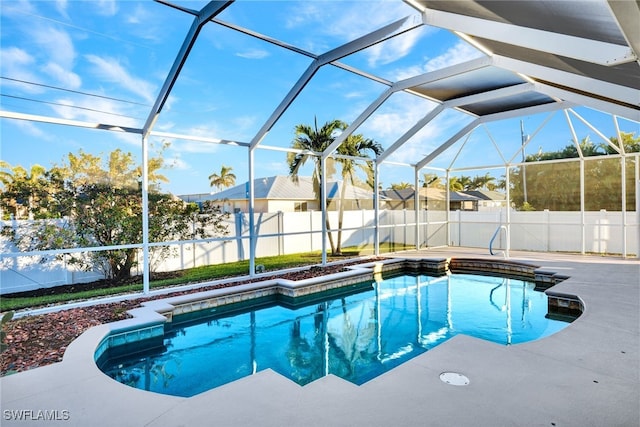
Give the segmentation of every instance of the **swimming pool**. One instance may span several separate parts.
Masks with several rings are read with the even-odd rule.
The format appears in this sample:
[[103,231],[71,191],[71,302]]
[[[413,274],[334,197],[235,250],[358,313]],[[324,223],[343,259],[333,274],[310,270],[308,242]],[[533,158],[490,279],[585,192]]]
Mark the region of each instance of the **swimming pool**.
[[301,304],[278,304],[272,298],[253,302],[250,307],[235,305],[199,316],[176,316],[165,327],[165,334],[152,346],[130,345],[126,355],[108,350],[97,360],[100,369],[115,380],[133,387],[160,393],[188,397],[270,368],[303,386],[330,373],[360,385],[459,334],[466,334],[500,344],[509,345],[540,339],[564,328],[568,322],[549,318],[547,295],[536,290],[534,283],[512,278],[466,274],[450,274],[437,277],[420,274],[403,274],[349,286],[322,299],[317,295]]

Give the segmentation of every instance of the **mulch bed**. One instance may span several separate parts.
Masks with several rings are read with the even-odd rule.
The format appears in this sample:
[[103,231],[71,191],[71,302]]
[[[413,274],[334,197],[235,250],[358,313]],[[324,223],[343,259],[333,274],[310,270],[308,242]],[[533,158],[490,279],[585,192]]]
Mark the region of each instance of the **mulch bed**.
[[150,297],[72,309],[42,315],[25,317],[11,321],[5,327],[7,348],[0,356],[0,375],[27,370],[61,361],[67,346],[76,338],[91,327],[124,319],[130,317],[127,311],[140,305],[144,301],[182,295],[207,290],[233,286],[276,278],[284,278],[292,280],[302,280],[308,278],[335,273],[343,270],[346,266],[373,261],[373,258],[344,264],[322,267],[314,267],[301,271],[258,278],[211,286],[189,291],[180,291],[156,297]]

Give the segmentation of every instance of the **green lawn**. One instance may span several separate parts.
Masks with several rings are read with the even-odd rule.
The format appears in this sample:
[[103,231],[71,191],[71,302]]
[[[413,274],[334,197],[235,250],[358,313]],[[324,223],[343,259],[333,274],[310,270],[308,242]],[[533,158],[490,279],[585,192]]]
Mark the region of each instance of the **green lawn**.
[[[142,282],[131,284],[100,289],[82,290],[77,292],[33,297],[5,298],[0,299],[0,312],[6,311],[40,307],[52,304],[60,304],[75,301],[121,294],[142,292]],[[150,282],[150,287],[154,289],[190,283],[197,283],[229,277],[248,275],[249,267],[249,260],[199,267],[180,271],[180,275],[174,278],[154,281]],[[256,265],[263,265],[266,271],[274,271],[307,265],[313,265],[321,263],[321,254],[316,252],[298,254],[256,258]],[[366,254],[367,250],[362,251],[355,249],[344,250],[342,256],[338,257],[327,256],[329,262],[351,258]]]

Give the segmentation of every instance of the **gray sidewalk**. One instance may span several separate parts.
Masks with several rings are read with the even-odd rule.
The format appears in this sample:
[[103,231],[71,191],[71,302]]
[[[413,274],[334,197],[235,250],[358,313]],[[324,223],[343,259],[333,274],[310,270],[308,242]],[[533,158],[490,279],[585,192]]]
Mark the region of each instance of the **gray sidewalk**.
[[[72,344],[61,363],[2,378],[0,382],[2,398],[2,426],[57,425],[66,426],[322,426],[640,426],[640,265],[638,261],[603,257],[514,252],[510,259],[530,263],[571,277],[555,287],[554,291],[578,296],[584,301],[585,311],[581,317],[559,333],[538,341],[506,347],[466,336],[458,336],[360,387],[330,375],[303,387],[268,370],[190,398],[172,397],[136,390],[113,381],[101,373],[93,362],[91,345],[105,332],[102,326],[91,329]],[[402,257],[485,257],[484,251],[460,248],[398,253]],[[449,371],[464,374],[471,382],[466,386],[447,385],[440,380],[440,373]],[[19,415],[33,420],[16,420]]]

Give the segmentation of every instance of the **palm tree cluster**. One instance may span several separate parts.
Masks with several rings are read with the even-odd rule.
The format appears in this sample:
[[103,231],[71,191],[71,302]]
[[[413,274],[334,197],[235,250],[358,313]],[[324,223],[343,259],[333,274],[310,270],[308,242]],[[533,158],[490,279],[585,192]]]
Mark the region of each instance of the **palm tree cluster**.
[[[463,175],[459,176],[451,176],[449,179],[449,191],[470,191],[482,189],[493,190],[504,188],[505,184],[504,179],[495,184],[496,178],[487,173],[484,175],[472,177]],[[426,187],[438,189],[444,189],[446,186],[444,179],[433,173],[425,173],[423,176],[423,183],[422,187]],[[413,189],[413,185],[406,182],[392,183],[389,188],[391,190]]]
[[[313,126],[302,124],[295,126],[295,137],[290,147],[300,151],[288,153],[287,160],[289,167],[289,175],[294,182],[298,182],[299,172],[307,161],[312,161],[314,165],[312,176],[312,182],[315,196],[318,201],[323,200],[320,183],[323,178],[322,174],[321,155],[348,126],[344,121],[334,120],[327,122],[319,128],[316,119]],[[360,134],[354,134],[349,136],[336,148],[336,154],[349,157],[336,157],[334,161],[329,162],[325,165],[326,179],[333,176],[337,173],[336,165],[339,165],[342,182],[341,196],[338,224],[338,230],[337,245],[333,239],[332,233],[328,233],[329,240],[333,256],[341,254],[341,233],[344,208],[344,199],[347,181],[354,185],[356,178],[356,169],[360,169],[366,174],[368,187],[373,188],[373,165],[371,161],[359,162],[353,158],[369,158],[370,154],[379,155],[384,151],[379,143]],[[328,216],[326,222],[326,228],[330,229]]]
[[500,188],[500,184],[494,184],[495,178],[489,174],[487,172],[485,175],[472,177],[463,175],[459,176],[460,177],[454,176],[450,177],[449,182],[449,189],[452,191],[472,191],[482,189],[494,190]]
[[20,165],[13,166],[7,162],[0,160],[0,184],[2,184],[2,196],[0,199],[0,208],[7,211],[17,219],[26,216],[33,218],[34,205],[39,196],[43,196],[45,193],[46,181],[45,177],[47,170],[42,166],[37,164],[32,165],[28,171]]

